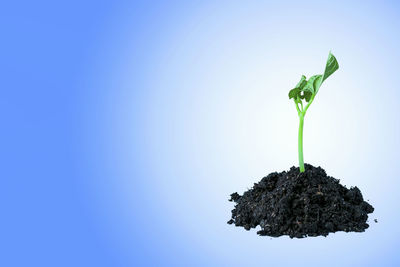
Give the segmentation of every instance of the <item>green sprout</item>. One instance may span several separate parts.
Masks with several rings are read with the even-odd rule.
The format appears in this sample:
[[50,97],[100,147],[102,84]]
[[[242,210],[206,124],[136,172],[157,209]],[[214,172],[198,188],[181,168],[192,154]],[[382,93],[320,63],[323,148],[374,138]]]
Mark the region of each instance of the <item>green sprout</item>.
[[[303,133],[304,117],[309,107],[313,101],[321,85],[330,75],[336,71],[339,67],[338,63],[334,55],[329,52],[329,54],[324,73],[323,75],[315,75],[310,77],[307,82],[305,75],[302,75],[301,79],[294,89],[289,91],[289,99],[293,98],[298,114],[300,121],[299,125],[298,140],[298,152],[300,172],[304,172],[305,171],[303,155]],[[303,100],[306,102],[303,104]]]

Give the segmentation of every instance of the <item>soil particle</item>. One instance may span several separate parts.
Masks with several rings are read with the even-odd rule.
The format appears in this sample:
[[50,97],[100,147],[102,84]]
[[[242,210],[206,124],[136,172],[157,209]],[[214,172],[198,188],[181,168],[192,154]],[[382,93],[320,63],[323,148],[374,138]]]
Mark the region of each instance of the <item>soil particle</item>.
[[227,224],[244,227],[247,231],[260,225],[261,229],[257,232],[259,235],[275,237],[287,235],[291,238],[301,238],[309,236],[326,236],[330,233],[339,231],[352,232],[362,232],[370,226],[366,223],[369,213],[373,212],[374,208],[364,200],[360,190],[356,187],[347,188],[340,184],[338,180],[327,175],[321,167],[315,167],[305,163],[305,172],[300,173],[298,168],[292,167],[288,172],[284,171],[280,173],[274,172],[263,178],[241,196],[236,192],[232,194],[230,200],[236,203],[232,213],[232,217]]

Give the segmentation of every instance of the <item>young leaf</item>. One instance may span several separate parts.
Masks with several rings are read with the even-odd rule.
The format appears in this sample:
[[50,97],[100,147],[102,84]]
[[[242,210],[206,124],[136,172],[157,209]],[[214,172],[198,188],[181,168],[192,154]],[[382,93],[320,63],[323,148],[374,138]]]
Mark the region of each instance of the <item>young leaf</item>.
[[312,96],[312,93],[308,91],[304,91],[303,94],[303,98],[307,101],[305,102],[309,102]]
[[314,89],[314,93],[315,95],[318,91],[322,83],[322,75],[315,75],[317,76],[314,80],[313,85]]
[[301,89],[306,85],[307,81],[305,76],[303,74],[301,78],[301,79],[298,83],[295,88],[299,88]]
[[295,88],[289,91],[289,99],[294,98],[295,100],[298,96],[300,91],[299,88]]
[[339,65],[335,57],[332,53],[329,52],[328,58],[325,69],[322,81],[321,83],[325,80],[333,73],[339,68]]
[[292,98],[296,99],[299,99],[300,97],[300,92],[302,89],[306,84],[307,83],[306,78],[303,74],[301,78],[301,79],[298,83],[294,89],[290,90],[288,95],[290,100]]
[[315,75],[311,77],[310,77],[303,89],[304,92],[308,91],[309,92],[315,95],[318,90],[320,85],[321,76],[323,75]]

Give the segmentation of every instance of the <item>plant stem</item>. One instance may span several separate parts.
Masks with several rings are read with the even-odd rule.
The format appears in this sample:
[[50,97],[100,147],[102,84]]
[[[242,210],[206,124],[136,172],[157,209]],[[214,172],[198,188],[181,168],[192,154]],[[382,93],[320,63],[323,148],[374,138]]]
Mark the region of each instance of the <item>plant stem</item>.
[[300,114],[299,112],[299,117],[300,121],[299,125],[298,142],[298,152],[299,162],[300,172],[304,172],[305,170],[303,156],[303,130],[304,118],[305,112],[301,112]]

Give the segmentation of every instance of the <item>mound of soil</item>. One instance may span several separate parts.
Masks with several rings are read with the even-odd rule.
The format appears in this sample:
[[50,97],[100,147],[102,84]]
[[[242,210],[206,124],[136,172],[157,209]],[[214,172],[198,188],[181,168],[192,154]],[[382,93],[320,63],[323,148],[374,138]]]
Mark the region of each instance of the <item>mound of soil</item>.
[[235,207],[232,211],[232,219],[227,223],[244,227],[247,231],[260,225],[261,229],[257,234],[276,237],[284,235],[299,238],[322,235],[326,236],[330,233],[339,231],[352,232],[362,232],[370,226],[366,223],[369,213],[373,212],[374,208],[364,200],[360,191],[356,186],[349,189],[339,183],[339,180],[327,175],[323,168],[305,164],[305,172],[300,173],[298,167],[292,167],[288,172],[284,171],[280,173],[274,172],[263,178],[241,196],[237,193],[232,193],[230,201],[236,202]]

